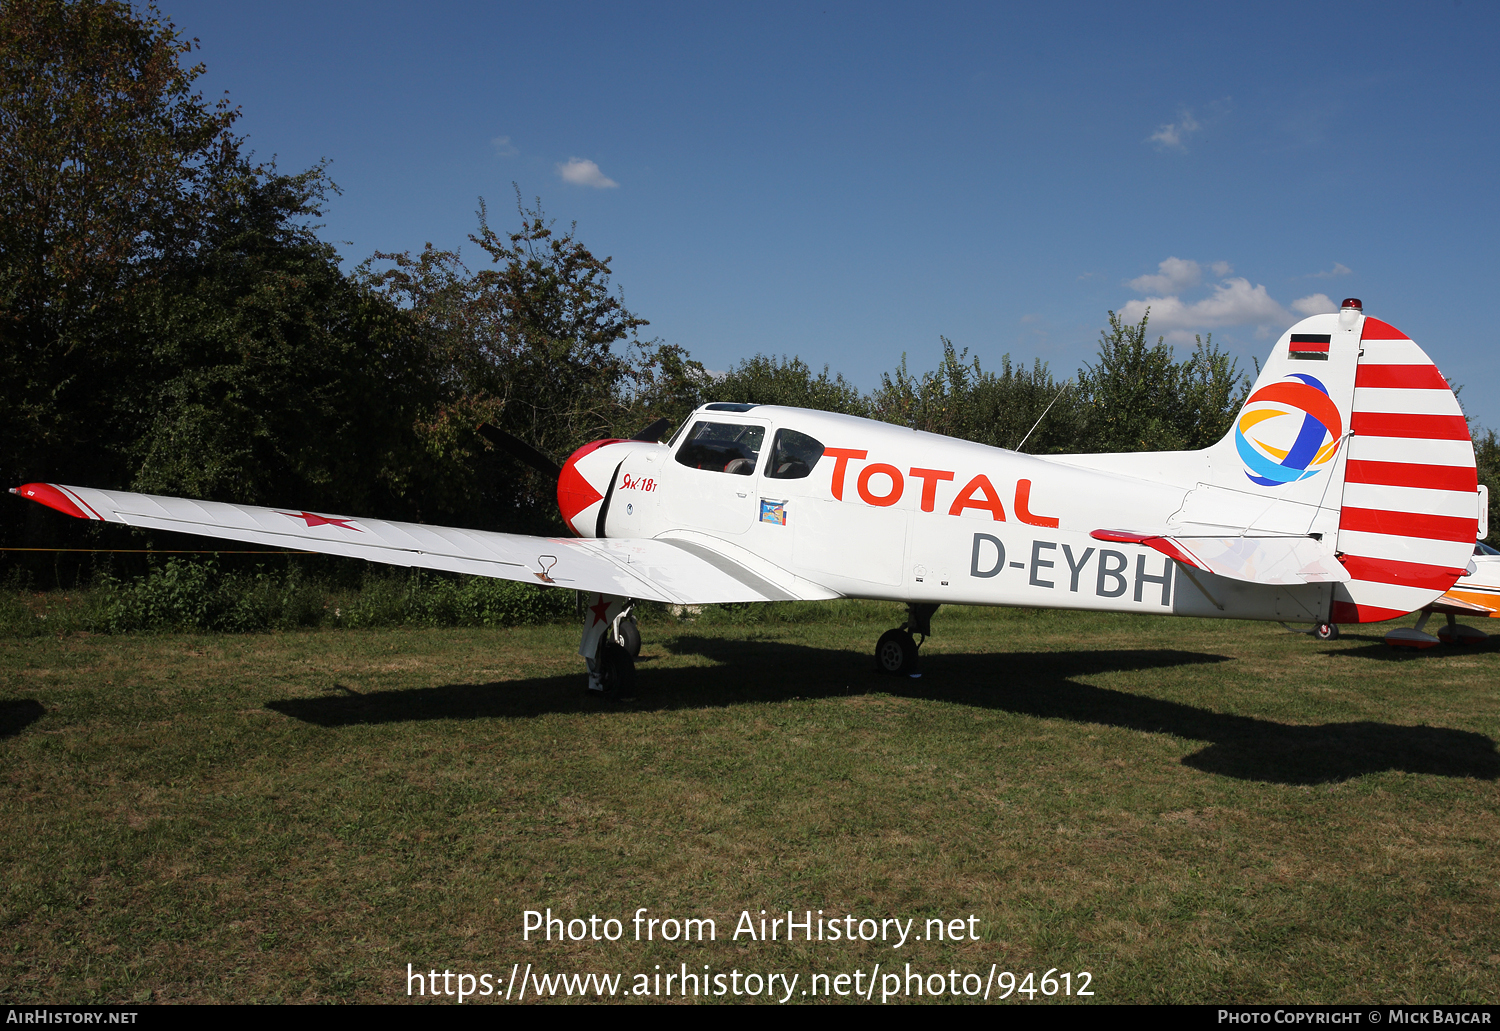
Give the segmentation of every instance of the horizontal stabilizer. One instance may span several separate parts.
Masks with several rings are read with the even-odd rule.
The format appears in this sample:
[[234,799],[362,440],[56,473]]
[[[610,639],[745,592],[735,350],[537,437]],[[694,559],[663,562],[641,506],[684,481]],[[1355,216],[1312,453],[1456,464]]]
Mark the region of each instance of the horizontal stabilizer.
[[1095,530],[1090,536],[1101,541],[1138,544],[1151,548],[1186,566],[1232,579],[1261,584],[1288,585],[1347,582],[1352,578],[1327,545],[1308,535],[1282,536],[1193,537],[1151,534],[1122,530]]
[[1424,611],[1428,610],[1439,613],[1450,613],[1456,615],[1468,615],[1486,617],[1494,616],[1496,610],[1479,604],[1473,603],[1457,598],[1450,594],[1446,594],[1424,607]]

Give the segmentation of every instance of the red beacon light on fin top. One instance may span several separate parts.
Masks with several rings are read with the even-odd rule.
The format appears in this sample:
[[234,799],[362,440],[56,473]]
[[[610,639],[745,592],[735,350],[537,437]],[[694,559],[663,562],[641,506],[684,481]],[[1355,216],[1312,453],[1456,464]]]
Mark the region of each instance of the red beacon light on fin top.
[[1341,308],[1350,309],[1362,310],[1362,301],[1357,298],[1346,298],[1341,303]]

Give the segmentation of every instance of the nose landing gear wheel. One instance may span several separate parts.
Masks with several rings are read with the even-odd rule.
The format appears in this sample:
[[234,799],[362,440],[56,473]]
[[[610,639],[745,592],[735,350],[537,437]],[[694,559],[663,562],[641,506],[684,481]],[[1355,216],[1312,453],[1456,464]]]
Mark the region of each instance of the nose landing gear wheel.
[[897,628],[888,631],[882,635],[877,644],[875,655],[880,672],[890,675],[909,675],[916,672],[918,657],[917,645],[911,634],[904,629]]

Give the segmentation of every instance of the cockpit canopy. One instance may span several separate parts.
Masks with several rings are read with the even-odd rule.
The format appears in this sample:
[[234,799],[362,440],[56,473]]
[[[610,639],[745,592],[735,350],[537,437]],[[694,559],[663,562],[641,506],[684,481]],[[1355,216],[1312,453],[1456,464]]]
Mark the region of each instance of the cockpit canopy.
[[[755,472],[763,446],[766,429],[764,425],[697,419],[683,435],[675,456],[676,463],[692,468],[748,476]],[[766,477],[776,479],[799,479],[809,475],[823,455],[824,444],[809,435],[788,429],[779,429],[774,436],[770,456],[763,473]],[[729,405],[709,405],[708,410],[722,410]],[[735,405],[735,409],[754,407]]]

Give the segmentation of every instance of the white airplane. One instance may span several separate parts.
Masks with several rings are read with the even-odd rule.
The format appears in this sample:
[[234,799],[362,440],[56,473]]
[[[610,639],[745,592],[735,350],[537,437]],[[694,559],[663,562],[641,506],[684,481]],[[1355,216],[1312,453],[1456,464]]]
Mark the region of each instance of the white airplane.
[[[1384,640],[1392,646],[1426,649],[1440,643],[1464,645],[1480,644],[1488,640],[1489,634],[1456,621],[1456,617],[1500,618],[1500,551],[1477,541],[1471,562],[1466,572],[1445,594],[1422,608],[1417,624],[1412,628],[1399,628],[1388,633]],[[1446,615],[1446,625],[1438,629],[1435,636],[1424,632],[1427,622],[1434,613]],[[1480,485],[1482,509],[1487,509],[1486,487]]]
[[875,654],[882,671],[914,675],[935,608],[942,604],[1044,607],[1311,623],[1320,637],[1336,636],[1336,624],[1385,620],[1426,607],[1464,575],[1480,529],[1475,459],[1467,425],[1448,383],[1418,345],[1350,299],[1338,313],[1304,319],[1279,339],[1233,427],[1220,443],[1197,452],[1033,456],[845,415],[773,406],[713,403],[695,410],[671,440],[599,440],[576,450],[561,468],[556,492],[563,517],[576,539],[544,538],[36,483],[15,492],[75,517],[583,590],[593,598],[580,648],[594,691],[624,688],[633,679],[631,604],[641,599],[677,604],[864,598],[907,603],[908,620],[880,637]]

